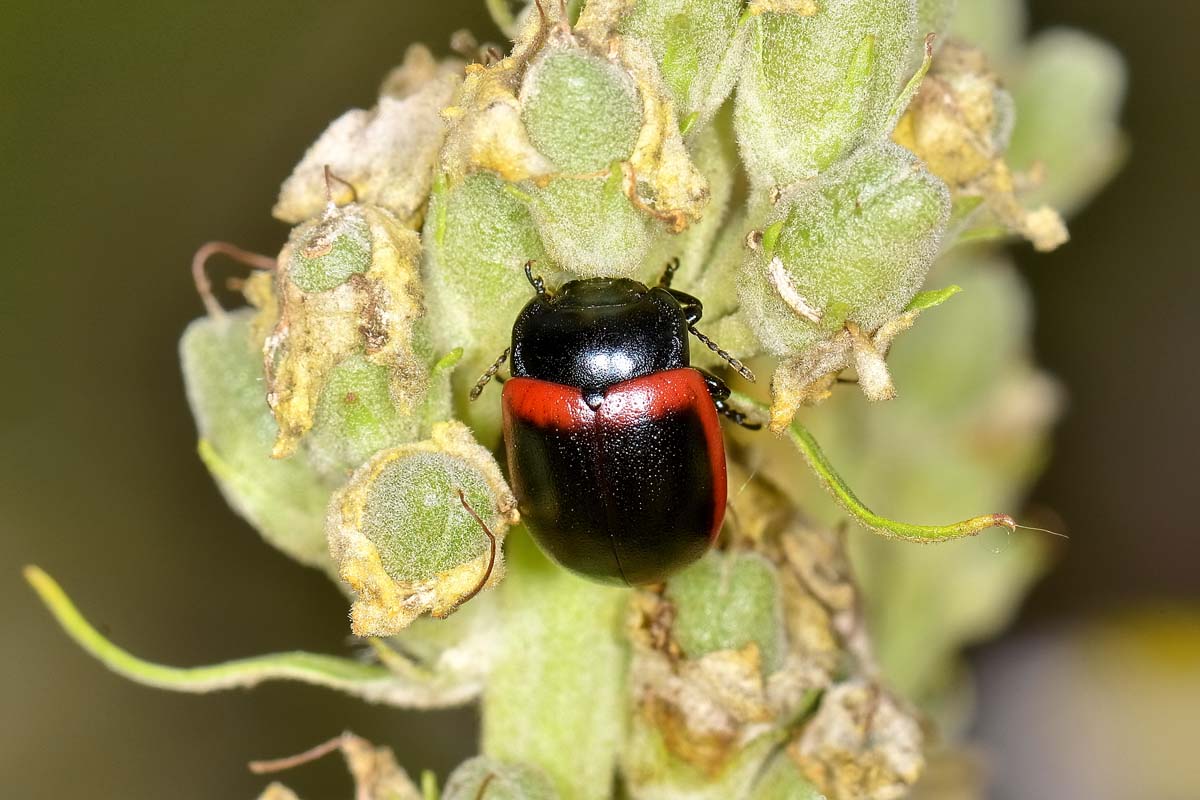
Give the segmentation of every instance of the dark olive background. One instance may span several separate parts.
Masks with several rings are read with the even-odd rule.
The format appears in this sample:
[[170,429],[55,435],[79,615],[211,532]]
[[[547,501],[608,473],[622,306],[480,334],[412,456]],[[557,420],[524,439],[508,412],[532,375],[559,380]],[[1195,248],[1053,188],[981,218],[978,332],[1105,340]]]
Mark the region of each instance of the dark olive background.
[[[197,698],[140,688],[107,672],[66,640],[20,580],[19,565],[36,561],[57,576],[105,632],[138,653],[172,663],[195,664],[279,649],[343,650],[347,643],[344,600],[325,578],[277,556],[225,506],[197,458],[175,346],[184,324],[201,312],[186,267],[197,244],[214,237],[273,253],[287,232],[268,216],[279,182],[326,123],[351,105],[370,106],[377,82],[415,40],[444,51],[450,32],[463,26],[497,39],[479,0],[405,3],[376,0],[177,3],[8,1],[0,15],[0,220],[3,263],[0,269],[0,554],[0,791],[8,797],[250,798],[266,783],[243,769],[246,759],[295,753],[345,728],[394,746],[403,763],[443,773],[475,747],[473,711],[401,714],[294,684]],[[1035,496],[1069,521],[1074,537],[1053,574],[1037,587],[1015,631],[1163,601],[1200,601],[1200,546],[1186,508],[1195,478],[1195,323],[1196,52],[1188,40],[1200,22],[1195,6],[1175,0],[1040,0],[1032,11],[1034,25],[1072,23],[1116,43],[1131,61],[1131,92],[1125,119],[1135,145],[1124,173],[1073,225],[1074,242],[1049,257],[1015,250],[1037,294],[1039,357],[1064,381],[1072,400],[1056,438],[1056,455]],[[288,782],[312,798],[349,795],[341,764],[330,760],[287,775]]]

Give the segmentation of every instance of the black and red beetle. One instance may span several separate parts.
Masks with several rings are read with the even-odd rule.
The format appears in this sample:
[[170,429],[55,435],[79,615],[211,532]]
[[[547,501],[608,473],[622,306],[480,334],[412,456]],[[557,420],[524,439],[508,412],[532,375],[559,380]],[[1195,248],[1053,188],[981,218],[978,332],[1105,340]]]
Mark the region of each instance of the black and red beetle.
[[636,585],[656,582],[701,557],[716,540],[726,507],[726,463],[718,412],[749,428],[745,417],[725,403],[731,392],[719,377],[690,366],[689,331],[751,381],[750,371],[694,329],[703,311],[699,299],[669,288],[676,264],[669,266],[658,286],[651,288],[634,280],[597,278],[571,281],[552,294],[526,264],[526,275],[537,293],[515,320],[510,347],[482,377],[470,396],[475,399],[509,355],[512,377],[503,383],[503,429],[509,476],[522,518],[542,548],[558,564],[587,577],[609,583]]

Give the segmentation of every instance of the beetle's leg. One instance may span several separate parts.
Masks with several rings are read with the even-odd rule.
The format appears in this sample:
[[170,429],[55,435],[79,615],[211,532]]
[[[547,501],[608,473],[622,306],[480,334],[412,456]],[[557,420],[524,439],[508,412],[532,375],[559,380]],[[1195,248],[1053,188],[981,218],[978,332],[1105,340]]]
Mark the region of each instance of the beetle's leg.
[[691,326],[700,320],[703,309],[701,301],[692,295],[670,288],[674,276],[680,265],[679,257],[674,257],[668,263],[656,287],[666,291],[680,304],[688,325]]
[[665,289],[670,289],[671,284],[675,273],[678,269],[680,265],[680,258],[674,257],[668,262],[658,283],[658,286]]
[[731,392],[728,386],[717,376],[704,370],[698,370],[704,379],[710,395],[718,412],[740,426],[749,430],[758,430],[762,427],[760,423],[750,422],[745,414],[730,406],[727,402]]
[[751,382],[755,382],[756,379],[752,371],[741,362],[726,351],[720,348],[716,343],[700,332],[695,328],[694,324],[689,324],[689,331],[699,340],[719,357],[725,361],[744,378]]
[[510,349],[506,348],[492,365],[483,373],[469,394],[469,398],[472,402],[477,399],[485,387],[508,358]]
[[524,269],[527,279],[539,296],[543,296],[547,294],[544,281],[540,275],[535,277],[532,272],[532,267],[535,261],[531,259],[524,264]]
[[731,395],[731,391],[724,381],[714,374],[702,369],[696,369],[702,375],[709,393],[714,401],[724,401]]
[[656,287],[667,291],[681,306],[689,326],[694,324],[700,320],[703,310],[701,301],[692,295],[670,288],[674,276],[680,265],[679,257],[674,257],[668,263]]

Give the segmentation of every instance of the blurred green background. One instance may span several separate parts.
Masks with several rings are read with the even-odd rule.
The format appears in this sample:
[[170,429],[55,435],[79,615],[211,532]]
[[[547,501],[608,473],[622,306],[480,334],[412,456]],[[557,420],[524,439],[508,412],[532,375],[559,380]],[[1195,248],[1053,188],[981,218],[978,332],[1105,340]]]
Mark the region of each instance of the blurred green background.
[[[253,798],[266,782],[246,772],[245,760],[295,753],[346,728],[394,747],[403,764],[445,772],[474,748],[474,712],[399,713],[303,686],[270,685],[254,691],[195,697],[143,689],[110,674],[68,642],[20,579],[19,565],[35,561],[56,576],[107,634],[141,655],[173,663],[196,664],[279,649],[342,650],[347,645],[346,602],[324,577],[279,557],[225,506],[198,459],[176,359],[176,341],[186,322],[202,312],[187,270],[194,248],[213,237],[274,253],[287,231],[268,216],[280,181],[327,122],[349,107],[371,105],[378,81],[414,40],[444,52],[451,31],[468,26],[484,38],[498,38],[479,0],[302,2],[119,3],[7,1],[0,17],[0,161],[4,264],[0,272],[0,449],[0,622],[0,793],[8,797]],[[1129,61],[1132,82],[1124,120],[1135,145],[1123,174],[1073,222],[1074,242],[1049,257],[1015,249],[1037,298],[1039,358],[1064,382],[1071,399],[1049,470],[1034,497],[1066,520],[1074,538],[1006,638],[973,654],[981,669],[981,737],[995,746],[999,797],[1031,798],[1032,787],[1059,786],[1053,797],[1132,797],[1110,779],[1099,794],[1071,781],[1071,756],[1096,761],[1095,738],[1108,727],[1131,759],[1130,710],[1184,714],[1200,676],[1184,668],[1177,694],[1163,694],[1163,671],[1197,663],[1200,539],[1188,502],[1196,476],[1195,245],[1197,59],[1189,37],[1200,27],[1200,8],[1177,0],[1035,0],[1030,23],[1075,25],[1117,44]],[[288,783],[312,798],[350,795],[341,764],[330,759],[287,776]],[[1153,724],[1149,734],[1187,741],[1186,727]],[[1057,770],[1062,784],[1037,783],[1039,770]],[[1064,686],[1076,699],[1046,712]],[[1113,659],[1129,671],[1110,676]],[[1086,725],[1096,736],[1072,739]]]

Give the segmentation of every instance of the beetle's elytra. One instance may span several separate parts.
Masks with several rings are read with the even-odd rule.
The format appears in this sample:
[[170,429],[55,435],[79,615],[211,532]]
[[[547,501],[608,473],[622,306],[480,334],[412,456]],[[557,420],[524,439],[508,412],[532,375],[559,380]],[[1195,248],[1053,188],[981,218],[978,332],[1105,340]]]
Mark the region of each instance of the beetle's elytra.
[[[718,412],[744,425],[744,417],[724,404],[730,390],[715,376],[690,366],[689,335],[703,310],[699,299],[669,288],[673,266],[653,289],[634,280],[598,278],[568,282],[552,294],[526,265],[526,272],[537,293],[515,319],[510,350],[512,378],[505,382],[503,393],[503,429],[509,475],[523,520],[544,551],[559,564],[586,577],[610,583],[634,585],[657,582],[701,557],[715,540],[723,520],[726,503],[726,462]],[[480,380],[475,396],[504,360],[504,355]],[[744,374],[749,372],[733,359],[727,359]],[[704,343],[729,358],[705,337]]]

